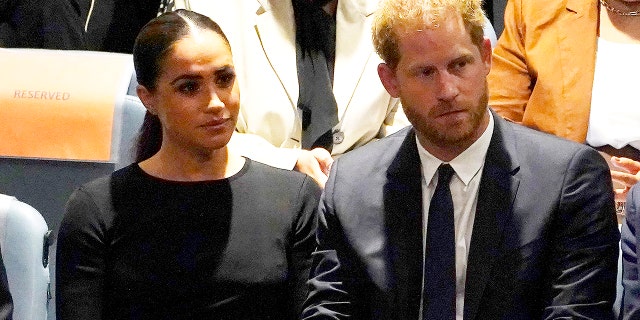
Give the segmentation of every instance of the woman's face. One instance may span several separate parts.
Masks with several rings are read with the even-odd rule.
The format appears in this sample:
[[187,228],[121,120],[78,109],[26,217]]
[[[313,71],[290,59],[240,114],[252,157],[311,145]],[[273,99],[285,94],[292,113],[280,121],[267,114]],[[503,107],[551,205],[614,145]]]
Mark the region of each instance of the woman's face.
[[151,91],[143,87],[139,89],[139,95],[148,110],[159,117],[163,130],[163,147],[167,144],[174,148],[207,152],[224,147],[228,142],[234,130],[239,110],[239,94],[231,52],[223,38],[217,33],[207,30],[196,30],[174,43],[169,53],[160,62],[160,71],[155,90]]

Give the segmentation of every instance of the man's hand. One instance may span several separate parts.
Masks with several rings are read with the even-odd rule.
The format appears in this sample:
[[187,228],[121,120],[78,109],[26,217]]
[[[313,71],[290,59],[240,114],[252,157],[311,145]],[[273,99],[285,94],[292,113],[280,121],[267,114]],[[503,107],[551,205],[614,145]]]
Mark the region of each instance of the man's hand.
[[320,148],[316,148],[311,150],[302,150],[295,166],[295,170],[306,174],[310,176],[323,188],[327,180],[331,165],[333,160],[330,154],[326,149]]

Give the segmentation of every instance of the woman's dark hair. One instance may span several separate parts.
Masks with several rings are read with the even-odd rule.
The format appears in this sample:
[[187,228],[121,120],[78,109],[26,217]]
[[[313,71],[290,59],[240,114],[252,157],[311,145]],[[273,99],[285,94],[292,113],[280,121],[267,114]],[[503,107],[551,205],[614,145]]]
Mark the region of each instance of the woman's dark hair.
[[[141,85],[150,91],[155,91],[162,67],[162,63],[167,54],[171,51],[174,43],[189,35],[193,28],[212,31],[220,35],[229,47],[229,41],[219,25],[206,16],[195,12],[180,9],[172,12],[165,13],[149,21],[140,31],[135,41],[133,51],[133,58],[137,81]],[[135,161],[139,162],[147,159],[159,151],[162,141],[162,128],[158,117],[147,111],[139,134],[135,152]]]

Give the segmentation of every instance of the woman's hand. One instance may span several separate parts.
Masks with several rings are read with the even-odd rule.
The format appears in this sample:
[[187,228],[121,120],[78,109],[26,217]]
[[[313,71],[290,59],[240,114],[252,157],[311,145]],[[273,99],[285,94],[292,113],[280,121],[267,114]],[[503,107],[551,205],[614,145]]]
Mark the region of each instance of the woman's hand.
[[320,148],[316,148],[311,150],[302,150],[295,166],[295,170],[306,174],[310,176],[323,188],[327,180],[331,165],[333,160],[330,154],[326,149]]
[[612,180],[624,186],[614,189],[616,201],[625,201],[627,193],[632,186],[640,181],[640,162],[627,158],[613,156],[615,157],[611,157],[611,163],[616,167],[620,168],[622,170],[611,170]]

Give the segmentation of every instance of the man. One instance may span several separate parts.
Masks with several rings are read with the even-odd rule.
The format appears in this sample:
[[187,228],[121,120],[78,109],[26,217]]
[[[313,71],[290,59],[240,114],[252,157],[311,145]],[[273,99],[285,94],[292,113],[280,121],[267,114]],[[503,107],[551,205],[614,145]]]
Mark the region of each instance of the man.
[[481,0],[384,0],[374,19],[374,46],[384,61],[378,68],[380,79],[391,96],[400,98],[404,111],[412,125],[391,136],[348,153],[334,162],[320,205],[318,244],[312,268],[310,291],[302,317],[306,319],[559,319],[613,319],[612,304],[614,300],[619,233],[616,224],[610,175],[605,160],[591,148],[507,122],[488,110],[486,77],[492,64],[489,40],[483,38]]

